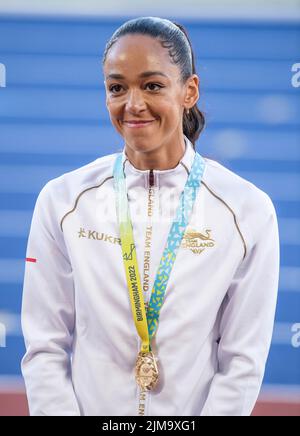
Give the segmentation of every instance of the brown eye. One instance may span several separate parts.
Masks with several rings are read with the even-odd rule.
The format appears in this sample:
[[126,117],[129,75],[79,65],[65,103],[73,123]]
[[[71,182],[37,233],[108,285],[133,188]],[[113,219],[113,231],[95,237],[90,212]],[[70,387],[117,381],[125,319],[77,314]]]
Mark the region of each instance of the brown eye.
[[111,85],[113,86],[109,87],[109,91],[112,92],[113,92],[113,89],[117,87],[120,87],[122,85]]
[[[152,82],[145,85],[146,89],[148,86],[150,90],[153,91],[157,91],[162,88],[163,88],[163,86]],[[111,85],[108,90],[114,94],[119,92],[120,91],[119,87],[122,88],[122,86],[118,84],[114,84],[116,85]],[[153,88],[154,86],[154,90]]]
[[154,91],[158,90],[164,87],[158,84],[154,83],[150,82],[152,83],[148,83],[146,86],[146,87],[149,86],[154,86],[159,88],[157,89],[152,89],[150,90]]

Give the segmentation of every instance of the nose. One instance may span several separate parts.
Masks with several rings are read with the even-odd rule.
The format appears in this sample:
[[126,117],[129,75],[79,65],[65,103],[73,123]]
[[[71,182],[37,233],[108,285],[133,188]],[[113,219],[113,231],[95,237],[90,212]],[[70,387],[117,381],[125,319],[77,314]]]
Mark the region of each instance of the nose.
[[134,112],[132,113],[138,112],[144,109],[145,109],[145,103],[144,99],[140,90],[134,89],[132,89],[132,90],[128,92],[128,95],[126,105],[126,110],[129,112]]

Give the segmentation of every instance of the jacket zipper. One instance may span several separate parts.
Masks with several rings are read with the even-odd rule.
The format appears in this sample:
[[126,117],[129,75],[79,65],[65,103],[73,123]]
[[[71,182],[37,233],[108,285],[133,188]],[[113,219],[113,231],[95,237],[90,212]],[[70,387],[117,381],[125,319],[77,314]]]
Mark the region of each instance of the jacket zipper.
[[154,174],[153,169],[150,169],[149,174],[149,185],[150,187],[154,186]]

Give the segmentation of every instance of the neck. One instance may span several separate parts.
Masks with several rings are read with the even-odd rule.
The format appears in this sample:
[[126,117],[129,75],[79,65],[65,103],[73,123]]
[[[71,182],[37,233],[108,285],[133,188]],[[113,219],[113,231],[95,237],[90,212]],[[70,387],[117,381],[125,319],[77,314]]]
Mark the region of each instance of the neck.
[[176,167],[182,158],[185,152],[185,142],[183,137],[182,140],[177,143],[177,145],[174,144],[170,147],[166,147],[162,146],[156,150],[146,151],[134,150],[126,145],[125,150],[126,155],[129,160],[134,167],[140,170],[151,170],[149,169],[163,170],[172,169]]

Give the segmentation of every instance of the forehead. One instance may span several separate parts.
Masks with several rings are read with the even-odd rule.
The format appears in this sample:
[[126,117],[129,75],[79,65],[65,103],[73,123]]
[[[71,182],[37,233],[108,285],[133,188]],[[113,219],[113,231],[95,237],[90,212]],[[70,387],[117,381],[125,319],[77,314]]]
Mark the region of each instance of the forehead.
[[104,71],[106,76],[111,73],[119,73],[128,76],[138,75],[140,73],[144,71],[153,71],[157,70],[162,71],[166,74],[171,77],[178,74],[178,67],[172,63],[167,48],[162,47],[160,41],[150,36],[138,34],[124,35],[109,49],[104,66]]

